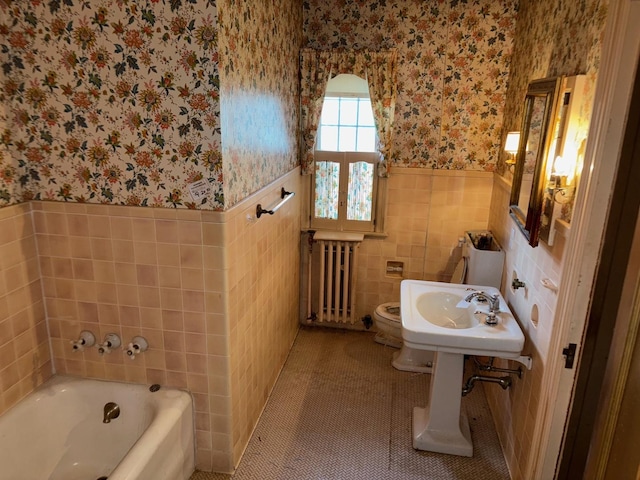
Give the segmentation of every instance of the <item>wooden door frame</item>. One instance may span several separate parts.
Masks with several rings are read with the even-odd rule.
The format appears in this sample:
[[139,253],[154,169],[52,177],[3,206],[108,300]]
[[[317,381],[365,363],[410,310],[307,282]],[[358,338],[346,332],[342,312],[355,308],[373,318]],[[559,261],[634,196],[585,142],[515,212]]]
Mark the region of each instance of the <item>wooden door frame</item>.
[[[608,452],[627,377],[637,331],[637,318],[629,317],[629,308],[620,308],[624,289],[636,289],[637,273],[628,270],[640,205],[640,192],[637,187],[640,183],[640,76],[636,73],[633,92],[629,108],[621,152],[604,237],[583,344],[582,357],[578,371],[571,411],[565,431],[565,438],[557,475],[559,479],[582,477],[587,465],[587,458],[591,449],[595,458],[600,458],[599,463],[605,466]],[[620,329],[630,334],[627,338],[615,338],[621,334]]]

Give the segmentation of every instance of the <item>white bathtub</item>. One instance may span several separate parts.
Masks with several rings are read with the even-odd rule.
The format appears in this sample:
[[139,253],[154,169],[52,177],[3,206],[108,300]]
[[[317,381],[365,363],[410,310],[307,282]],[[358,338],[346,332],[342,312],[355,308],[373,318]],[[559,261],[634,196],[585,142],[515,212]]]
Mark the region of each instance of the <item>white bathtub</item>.
[[[0,479],[15,480],[96,480],[103,477],[112,480],[187,480],[194,470],[194,435],[191,397],[185,392],[164,387],[154,393],[147,386],[56,376],[0,417]],[[109,423],[103,423],[103,407],[108,402],[116,402],[120,408],[120,416]]]

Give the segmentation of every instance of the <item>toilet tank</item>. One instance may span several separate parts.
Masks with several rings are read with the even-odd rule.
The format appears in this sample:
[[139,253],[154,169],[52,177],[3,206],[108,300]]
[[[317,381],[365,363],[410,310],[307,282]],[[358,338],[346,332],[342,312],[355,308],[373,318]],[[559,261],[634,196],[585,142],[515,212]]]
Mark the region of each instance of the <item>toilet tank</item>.
[[491,286],[500,289],[504,262],[504,252],[493,236],[490,231],[483,230],[481,231],[471,231],[465,232],[465,241],[463,245],[463,254],[468,260],[467,274],[465,283],[473,285],[480,285]]

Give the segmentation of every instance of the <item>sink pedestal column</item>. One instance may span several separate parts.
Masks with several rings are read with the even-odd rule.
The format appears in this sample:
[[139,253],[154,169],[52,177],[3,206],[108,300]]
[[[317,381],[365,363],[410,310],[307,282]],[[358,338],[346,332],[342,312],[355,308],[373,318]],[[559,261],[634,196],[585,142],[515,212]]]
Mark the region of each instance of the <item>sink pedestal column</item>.
[[435,367],[431,377],[429,405],[425,408],[414,407],[413,414],[413,449],[471,457],[473,453],[473,449],[467,416],[461,412],[462,386],[464,363],[464,354],[437,352],[435,359]]

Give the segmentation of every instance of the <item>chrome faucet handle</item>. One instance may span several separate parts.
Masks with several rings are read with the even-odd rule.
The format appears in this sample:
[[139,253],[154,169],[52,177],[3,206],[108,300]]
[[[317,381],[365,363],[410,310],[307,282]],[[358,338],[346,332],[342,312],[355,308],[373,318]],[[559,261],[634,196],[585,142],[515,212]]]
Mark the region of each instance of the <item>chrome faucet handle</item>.
[[134,360],[136,355],[140,354],[148,349],[148,344],[147,340],[143,337],[139,336],[135,336],[132,340],[128,345],[126,350],[126,354],[130,357],[131,360]]
[[494,311],[490,311],[485,318],[485,324],[489,326],[494,326],[498,324],[498,317]]
[[70,341],[73,351],[76,352],[83,351],[84,348],[93,346],[95,343],[95,337],[92,332],[85,330],[80,332],[78,340],[74,341]]
[[111,350],[120,346],[121,342],[120,337],[114,333],[110,333],[106,335],[103,343],[98,345],[98,352],[101,356],[106,353],[111,353]]

